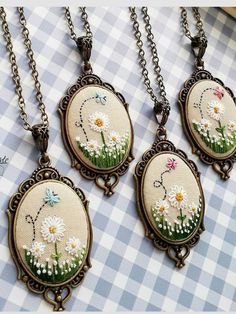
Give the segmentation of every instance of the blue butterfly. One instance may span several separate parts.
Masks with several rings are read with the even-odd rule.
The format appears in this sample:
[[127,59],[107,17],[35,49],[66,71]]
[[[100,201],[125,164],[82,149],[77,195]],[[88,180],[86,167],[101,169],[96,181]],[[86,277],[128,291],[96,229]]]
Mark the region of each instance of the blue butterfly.
[[58,195],[53,192],[55,191],[53,191],[49,188],[47,188],[46,193],[46,197],[44,199],[45,203],[46,203],[52,207],[55,205],[53,204],[56,204],[60,202],[60,199]]
[[105,103],[107,99],[106,95],[103,94],[99,92],[96,92],[96,102],[99,103],[99,102],[104,105],[105,105]]

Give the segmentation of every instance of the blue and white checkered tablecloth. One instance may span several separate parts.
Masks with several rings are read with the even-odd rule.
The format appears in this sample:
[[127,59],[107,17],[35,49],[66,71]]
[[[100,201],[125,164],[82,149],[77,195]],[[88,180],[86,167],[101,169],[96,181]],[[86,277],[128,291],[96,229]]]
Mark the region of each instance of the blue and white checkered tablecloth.
[[[153,248],[152,243],[144,237],[144,231],[136,210],[133,174],[135,165],[140,160],[142,153],[153,143],[156,125],[152,110],[152,104],[144,88],[137,59],[137,52],[127,8],[88,8],[89,18],[94,35],[94,45],[92,56],[94,72],[123,93],[130,105],[130,111],[135,133],[134,153],[136,158],[116,189],[116,194],[109,199],[102,196],[102,192],[92,183],[83,179],[70,165],[70,160],[62,142],[59,117],[57,113],[58,103],[67,87],[75,82],[80,72],[80,59],[74,45],[68,35],[62,8],[37,8],[33,10],[26,9],[30,31],[50,122],[50,143],[49,152],[55,165],[61,173],[70,177],[83,189],[90,200],[90,213],[93,225],[94,241],[91,257],[93,267],[88,273],[81,287],[73,291],[73,295],[67,306],[67,310],[94,311],[121,311],[125,310],[144,311],[231,311],[236,310],[236,207],[236,167],[231,173],[231,179],[223,183],[214,171],[200,162],[191,152],[190,146],[183,133],[177,101],[177,95],[184,81],[191,75],[193,62],[188,40],[181,35],[178,8],[150,8],[149,12],[158,44],[161,65],[167,91],[172,107],[171,115],[168,123],[169,137],[178,147],[184,149],[197,164],[202,174],[202,181],[206,199],[205,230],[198,245],[192,250],[184,268],[178,271],[164,253]],[[16,279],[16,269],[9,252],[7,240],[8,223],[5,211],[10,196],[16,191],[19,184],[30,175],[36,167],[36,153],[30,133],[24,131],[18,115],[17,101],[12,80],[4,42],[1,35],[0,44],[0,154],[9,156],[10,161],[0,181],[0,311],[46,311],[51,309],[42,298],[28,292],[24,284]],[[209,42],[205,58],[206,68],[234,89],[236,77],[235,67],[236,61],[236,22],[219,8],[203,8],[201,12]],[[14,35],[14,45],[18,58],[30,121],[37,124],[36,107],[32,90],[32,82],[24,55],[25,52],[17,23],[17,15],[13,9],[7,9],[8,19]],[[82,26],[76,7],[72,9],[73,16],[80,31]]]

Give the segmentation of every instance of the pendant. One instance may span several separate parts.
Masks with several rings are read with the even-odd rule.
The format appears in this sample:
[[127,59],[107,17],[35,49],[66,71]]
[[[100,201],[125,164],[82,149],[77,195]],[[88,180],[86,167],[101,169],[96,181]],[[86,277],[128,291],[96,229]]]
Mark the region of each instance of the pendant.
[[[92,229],[88,212],[88,203],[82,190],[74,186],[73,182],[69,178],[61,176],[58,171],[50,166],[50,160],[43,161],[46,154],[40,158],[39,167],[33,173],[31,177],[23,182],[19,187],[18,192],[13,195],[10,200],[7,212],[9,221],[9,245],[11,253],[17,269],[18,276],[27,286],[29,290],[35,293],[43,295],[44,299],[53,306],[54,311],[61,311],[65,309],[64,305],[69,299],[72,293],[72,288],[79,286],[82,282],[86,273],[91,266],[90,261],[90,253],[92,242]],[[36,141],[36,145],[44,152],[46,151],[48,135],[46,131],[39,126],[33,127],[33,136]]]
[[191,78],[186,81],[183,88],[179,94],[179,102],[181,109],[181,115],[185,133],[191,144],[193,153],[197,154],[202,161],[208,165],[212,165],[213,169],[218,173],[223,180],[229,179],[229,174],[236,159],[236,99],[230,89],[223,84],[218,78],[214,78],[211,73],[205,70],[197,70],[192,74]]
[[200,238],[200,234],[205,230],[203,221],[205,208],[204,196],[200,180],[200,174],[194,162],[188,159],[186,154],[182,151],[176,148],[173,143],[164,138],[157,137],[157,139],[149,150],[144,153],[140,162],[136,166],[135,175],[137,199],[139,214],[144,226],[146,236],[152,241],[154,246],[159,249],[165,251],[169,258],[174,261],[176,267],[181,268],[186,264],[184,262],[190,252],[190,248],[197,244]]
[[127,172],[130,163],[134,158],[132,154],[133,138],[133,130],[128,110],[128,105],[122,95],[114,90],[110,84],[104,82],[97,76],[91,73],[87,74],[85,72],[78,80],[76,84],[69,88],[66,94],[62,99],[59,106],[59,110],[61,118],[62,133],[65,147],[69,154],[71,159],[72,166],[79,170],[81,175],[85,178],[90,180],[94,180],[97,186],[104,190],[104,195],[111,196],[114,192],[114,187],[119,183],[119,177]]

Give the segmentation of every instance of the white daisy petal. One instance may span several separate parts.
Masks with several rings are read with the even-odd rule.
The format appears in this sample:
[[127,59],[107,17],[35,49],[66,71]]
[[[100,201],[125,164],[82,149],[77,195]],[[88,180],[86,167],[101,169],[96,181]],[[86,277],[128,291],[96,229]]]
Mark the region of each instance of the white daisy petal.
[[178,209],[182,209],[186,207],[188,198],[187,195],[186,191],[184,190],[182,186],[180,186],[174,185],[171,189],[168,195],[169,202],[170,202],[172,206]]
[[213,100],[209,102],[207,108],[207,112],[210,117],[215,120],[218,121],[223,117],[224,112],[224,108],[223,104],[216,100]]
[[73,256],[74,256],[79,253],[77,252],[82,248],[80,239],[79,238],[71,237],[73,238],[68,238],[70,239],[66,242],[66,246],[65,250],[70,254]]
[[189,203],[188,209],[189,213],[191,213],[193,216],[196,212],[197,214],[198,207],[193,201],[190,205]]
[[38,258],[42,256],[44,254],[45,250],[45,245],[43,243],[35,241],[36,242],[33,242],[30,250],[33,256],[37,257]]
[[154,209],[159,215],[164,216],[168,215],[168,212],[169,204],[166,200],[160,199],[155,203]]
[[230,120],[227,125],[228,129],[231,131],[235,131],[236,129],[236,122],[231,120]]
[[49,243],[52,242],[54,243],[58,241],[61,241],[62,237],[64,236],[65,226],[63,219],[59,217],[54,216],[52,217],[48,216],[50,217],[45,218],[41,226],[41,232],[43,239]]
[[97,112],[90,114],[88,118],[90,128],[94,131],[98,132],[99,133],[107,130],[109,127],[110,122],[109,119],[108,115],[105,114],[101,112]]

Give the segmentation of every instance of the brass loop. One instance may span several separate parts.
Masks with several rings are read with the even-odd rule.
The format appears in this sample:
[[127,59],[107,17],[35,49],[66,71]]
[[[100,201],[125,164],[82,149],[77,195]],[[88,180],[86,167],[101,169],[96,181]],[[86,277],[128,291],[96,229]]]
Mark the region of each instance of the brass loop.
[[162,126],[158,128],[156,132],[156,138],[159,140],[157,141],[166,140],[167,138],[167,132],[165,127],[163,126]]
[[51,164],[51,162],[48,154],[46,153],[45,153],[41,155],[38,162],[41,167],[50,166]]

